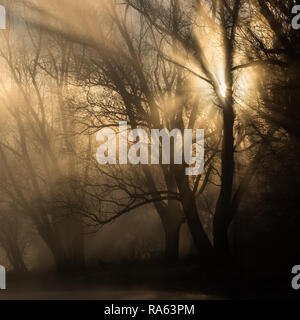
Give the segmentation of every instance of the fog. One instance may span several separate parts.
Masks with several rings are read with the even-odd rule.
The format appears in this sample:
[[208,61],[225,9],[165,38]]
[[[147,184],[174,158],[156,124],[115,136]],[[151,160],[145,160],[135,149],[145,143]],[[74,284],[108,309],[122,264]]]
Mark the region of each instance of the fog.
[[[180,287],[184,295],[196,291],[200,297],[231,295],[233,288],[240,287],[247,292],[247,281],[260,285],[267,279],[288,279],[299,254],[299,152],[300,124],[299,103],[299,35],[289,22],[292,0],[271,5],[261,1],[232,0],[228,1],[156,1],[152,0],[98,1],[8,1],[0,1],[7,11],[7,30],[0,30],[0,176],[0,264],[5,266],[16,288],[22,286],[18,279],[25,274],[40,285],[63,274],[81,276],[82,290],[92,282],[100,286],[102,277],[106,279],[104,292],[116,285],[121,288],[128,279],[137,285],[145,284],[144,294],[165,285],[173,293]],[[119,155],[127,143],[132,157],[137,162],[108,160],[111,149]],[[158,134],[157,165],[145,160],[150,154],[154,131]],[[115,145],[107,133],[126,137],[133,129],[136,136]],[[189,171],[188,151],[194,155],[199,170]],[[171,137],[175,129],[183,134],[183,148],[178,148],[179,140]],[[201,141],[195,133],[204,132],[204,159]],[[118,132],[119,124],[127,122],[126,132]],[[166,147],[170,145],[170,157],[165,157]]]

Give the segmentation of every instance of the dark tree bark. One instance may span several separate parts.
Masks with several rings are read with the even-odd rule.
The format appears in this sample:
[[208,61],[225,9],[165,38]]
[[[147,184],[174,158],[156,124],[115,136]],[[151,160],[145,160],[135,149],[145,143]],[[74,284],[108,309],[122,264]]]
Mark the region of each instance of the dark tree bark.
[[228,253],[228,241],[227,232],[233,216],[232,207],[231,208],[232,193],[234,169],[234,139],[233,135],[234,113],[232,106],[232,98],[229,98],[228,101],[223,110],[223,143],[221,159],[222,163],[221,184],[221,189],[216,207],[214,219],[214,246],[218,259],[224,260]]
[[179,212],[179,214],[175,212],[171,212],[167,210],[166,215],[161,219],[163,224],[165,235],[165,257],[166,263],[172,265],[178,262],[179,256],[179,236],[180,230],[182,223],[183,218],[181,212]]
[[214,256],[213,248],[205,231],[199,216],[196,201],[195,195],[190,189],[188,176],[185,175],[185,168],[180,168],[175,168],[176,176],[176,180],[178,188],[180,195],[182,205],[187,222],[195,245],[198,251],[201,262],[203,266],[211,263]]

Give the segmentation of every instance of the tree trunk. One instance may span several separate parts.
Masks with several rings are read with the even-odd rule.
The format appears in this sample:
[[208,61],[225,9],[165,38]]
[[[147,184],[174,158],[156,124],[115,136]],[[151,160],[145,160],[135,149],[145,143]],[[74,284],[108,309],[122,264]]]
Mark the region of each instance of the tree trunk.
[[70,254],[70,258],[69,265],[70,263],[70,268],[77,271],[86,269],[85,268],[85,264],[84,243],[84,232],[82,222],[82,221],[77,219],[73,221],[70,221],[70,227],[71,225],[73,231],[70,236],[71,236],[71,240],[67,250]]
[[171,265],[177,263],[179,258],[179,234],[180,226],[177,226],[177,229],[172,226],[170,226],[166,225],[164,231],[165,229],[165,255],[166,263]]
[[229,250],[227,232],[233,217],[233,214],[231,206],[232,200],[232,193],[234,169],[234,139],[233,135],[234,113],[232,106],[232,97],[227,99],[227,102],[223,110],[223,118],[224,124],[223,137],[222,156],[221,189],[217,203],[214,218],[214,246],[219,262],[221,263],[225,262]]
[[65,251],[60,243],[54,239],[52,239],[52,240],[50,243],[46,242],[54,258],[56,269],[59,272],[68,270],[69,268],[68,260],[66,256]]
[[35,219],[38,231],[41,237],[51,252],[53,256],[55,264],[56,270],[59,271],[66,271],[68,267],[67,257],[66,254],[61,238],[58,233],[50,223],[50,222],[45,219],[42,223],[39,221]]
[[165,236],[165,257],[166,263],[171,265],[177,263],[179,258],[179,235],[181,226],[183,222],[183,214],[178,201],[170,200],[168,206],[163,215],[161,215],[161,220],[164,228]]
[[181,202],[188,225],[195,245],[199,253],[199,256],[203,265],[209,265],[213,263],[214,255],[213,248],[205,231],[199,216],[194,193],[190,190],[189,183],[189,178],[185,174],[185,168],[174,168],[178,189],[180,194]]
[[214,260],[214,255],[213,248],[205,231],[199,217],[196,202],[195,196],[190,191],[183,200],[183,205],[189,228],[194,242],[199,254],[203,266],[211,265]]

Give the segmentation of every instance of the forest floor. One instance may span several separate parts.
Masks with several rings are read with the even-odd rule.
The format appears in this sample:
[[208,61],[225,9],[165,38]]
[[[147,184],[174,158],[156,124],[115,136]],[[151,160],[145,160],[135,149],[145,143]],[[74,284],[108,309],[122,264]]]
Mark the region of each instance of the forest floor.
[[269,285],[264,281],[262,286],[253,286],[253,281],[239,285],[234,284],[230,278],[220,277],[214,272],[209,273],[201,271],[195,266],[190,267],[184,266],[169,267],[153,266],[120,266],[114,267],[101,268],[101,270],[89,270],[82,272],[68,272],[62,273],[46,272],[42,273],[32,272],[20,275],[7,273],[7,290],[0,290],[0,300],[115,300],[221,300],[244,299],[289,299],[300,298],[300,294],[296,294],[279,285]]

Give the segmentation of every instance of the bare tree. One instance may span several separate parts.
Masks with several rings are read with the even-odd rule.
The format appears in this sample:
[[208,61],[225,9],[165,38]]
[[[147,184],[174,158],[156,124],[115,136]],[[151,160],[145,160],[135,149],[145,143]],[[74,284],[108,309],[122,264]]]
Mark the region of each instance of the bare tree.
[[[11,34],[3,34],[4,45],[0,53],[7,78],[2,80],[2,102],[5,107],[8,118],[8,127],[0,142],[0,154],[2,161],[1,169],[6,182],[1,185],[1,190],[15,205],[16,211],[31,218],[39,233],[53,254],[58,269],[73,268],[82,268],[84,264],[83,230],[79,219],[62,219],[64,212],[60,211],[55,204],[58,196],[65,192],[72,193],[74,188],[78,191],[80,188],[71,183],[64,183],[64,189],[59,188],[63,181],[73,181],[75,176],[86,171],[81,167],[75,165],[75,140],[70,138],[72,134],[70,119],[63,108],[62,93],[65,89],[68,70],[68,59],[71,49],[57,39],[51,39],[61,46],[59,52],[54,57],[50,49],[45,46],[45,34],[40,30],[33,30],[28,26],[22,29],[22,35],[18,34],[18,30]],[[51,66],[51,71],[55,70],[54,75],[45,73],[45,59]],[[67,235],[64,231],[64,225],[73,226],[73,231]]]
[[[73,80],[77,87],[85,91],[85,101],[69,100],[69,104],[76,113],[78,122],[86,128],[85,132],[92,134],[105,127],[115,127],[118,121],[128,121],[130,128],[161,129],[206,127],[207,131],[206,138],[206,164],[204,174],[191,178],[185,176],[185,165],[162,165],[155,169],[146,166],[140,167],[135,175],[123,174],[124,168],[101,170],[101,180],[85,185],[95,188],[89,196],[95,196],[97,201],[103,203],[108,202],[109,206],[91,210],[79,205],[80,211],[97,225],[103,225],[136,208],[153,203],[165,229],[167,254],[171,260],[176,260],[178,249],[178,235],[183,215],[188,223],[193,238],[203,262],[211,262],[216,254],[221,265],[226,262],[229,254],[228,230],[264,156],[268,154],[266,146],[272,147],[278,139],[284,139],[282,128],[297,135],[298,115],[295,109],[296,94],[288,107],[281,110],[276,101],[274,90],[263,92],[261,84],[257,86],[251,102],[247,101],[248,86],[242,86],[243,77],[254,68],[260,68],[259,73],[273,85],[290,63],[297,60],[298,44],[294,45],[294,39],[298,37],[287,24],[290,17],[287,8],[291,2],[230,0],[192,1],[181,1],[128,0],[93,4],[89,2],[83,7],[77,4],[71,6],[69,1],[32,7],[32,24],[37,25],[73,43]],[[203,209],[207,207],[213,217],[213,246],[203,222]],[[67,6],[71,8],[73,24],[59,13]],[[262,19],[256,25],[252,16],[260,11],[268,22],[267,28]],[[208,201],[210,189],[219,195],[212,201]],[[289,88],[294,81],[297,77],[288,80]],[[277,28],[281,24],[285,25],[283,29]],[[269,100],[274,103],[268,108]],[[207,103],[211,111],[206,111]]]

